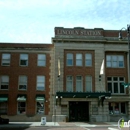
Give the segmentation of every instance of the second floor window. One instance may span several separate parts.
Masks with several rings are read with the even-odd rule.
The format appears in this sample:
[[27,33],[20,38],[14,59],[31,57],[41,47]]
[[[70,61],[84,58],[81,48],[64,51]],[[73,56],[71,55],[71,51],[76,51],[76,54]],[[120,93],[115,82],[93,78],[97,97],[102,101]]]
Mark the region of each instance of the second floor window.
[[82,54],[76,54],[76,66],[82,66]]
[[73,66],[73,54],[69,53],[67,55],[67,61],[66,62],[67,66]]
[[10,54],[2,54],[2,65],[5,66],[9,66],[10,64]]
[[112,93],[113,94],[124,94],[125,93],[125,89],[124,85],[121,84],[124,82],[125,82],[124,79],[124,77],[107,77],[107,87],[108,91]]
[[19,76],[19,90],[26,90],[27,88],[27,76]]
[[20,54],[20,65],[23,66],[28,66],[28,54]]
[[83,85],[82,76],[76,76],[76,91],[79,92],[83,92]]
[[1,76],[1,88],[0,89],[4,90],[8,89],[9,85],[9,76]]
[[46,66],[46,55],[44,54],[38,54],[38,60],[37,65],[40,66]]
[[45,76],[37,76],[37,90],[41,90],[41,91],[45,90]]
[[92,55],[90,54],[85,54],[85,66],[92,66]]
[[106,58],[106,65],[107,67],[116,68],[123,68],[124,66],[124,57],[120,55],[107,55]]
[[71,76],[67,76],[66,81],[67,79],[66,84],[66,91],[71,92],[73,91],[73,77]]

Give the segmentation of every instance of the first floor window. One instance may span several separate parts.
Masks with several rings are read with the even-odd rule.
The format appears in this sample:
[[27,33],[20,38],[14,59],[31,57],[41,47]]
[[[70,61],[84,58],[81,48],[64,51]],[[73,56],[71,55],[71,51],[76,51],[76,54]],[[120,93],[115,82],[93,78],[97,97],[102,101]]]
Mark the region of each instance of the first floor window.
[[41,101],[37,102],[37,113],[40,114],[44,114],[44,102],[39,102]]
[[45,90],[45,76],[37,76],[37,90]]
[[26,114],[26,102],[18,102],[18,114]]
[[67,76],[66,81],[67,79],[66,84],[66,89],[68,92],[72,92],[73,90],[73,77],[71,76]]
[[19,90],[26,90],[27,88],[27,76],[19,76]]
[[1,88],[0,89],[4,89],[2,90],[7,89],[8,89],[9,85],[9,76],[1,76]]
[[82,76],[76,76],[76,91],[79,92],[83,92],[83,85]]
[[108,91],[112,93],[113,94],[124,94],[125,92],[125,88],[123,84],[121,83],[125,82],[125,81],[124,77],[107,77],[107,85]]
[[1,102],[0,105],[0,114],[7,114],[7,102]]
[[126,103],[124,102],[116,103],[118,102],[113,102],[109,103],[109,114],[113,115],[114,113],[115,115],[122,114],[126,114]]
[[86,84],[85,85],[87,86],[85,87],[87,92],[91,92],[92,90],[92,76],[86,76],[85,80]]

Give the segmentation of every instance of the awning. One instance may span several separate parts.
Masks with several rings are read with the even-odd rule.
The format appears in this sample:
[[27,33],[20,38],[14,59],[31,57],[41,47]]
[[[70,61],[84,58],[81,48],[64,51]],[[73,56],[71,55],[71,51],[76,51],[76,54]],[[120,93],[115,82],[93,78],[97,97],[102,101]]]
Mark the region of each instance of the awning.
[[0,102],[4,102],[8,101],[8,95],[0,95]]
[[17,101],[26,101],[26,95],[18,95],[17,97]]
[[44,101],[45,99],[45,95],[36,95],[36,101]]
[[60,97],[65,98],[95,98],[106,97],[110,97],[111,95],[111,93],[107,92],[56,92],[56,95],[59,99]]

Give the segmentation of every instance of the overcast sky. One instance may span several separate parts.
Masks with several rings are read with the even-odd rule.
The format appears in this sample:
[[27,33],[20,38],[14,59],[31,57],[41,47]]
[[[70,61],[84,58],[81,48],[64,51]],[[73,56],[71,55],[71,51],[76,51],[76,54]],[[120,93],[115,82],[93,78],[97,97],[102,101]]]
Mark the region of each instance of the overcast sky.
[[54,28],[57,27],[63,27],[70,28],[77,27],[92,28],[90,29],[97,28],[103,28],[106,30],[119,30],[123,27],[127,27],[127,24],[130,24],[130,0],[0,0],[0,42],[29,43],[51,43],[51,38],[54,37]]

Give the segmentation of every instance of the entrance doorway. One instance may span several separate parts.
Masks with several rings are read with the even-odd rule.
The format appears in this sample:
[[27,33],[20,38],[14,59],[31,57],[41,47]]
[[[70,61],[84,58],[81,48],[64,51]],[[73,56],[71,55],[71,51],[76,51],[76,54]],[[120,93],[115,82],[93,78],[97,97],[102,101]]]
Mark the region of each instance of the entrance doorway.
[[79,121],[89,121],[89,102],[82,101],[78,101],[74,102],[76,101],[73,101],[69,102],[69,121],[76,121],[74,122]]

